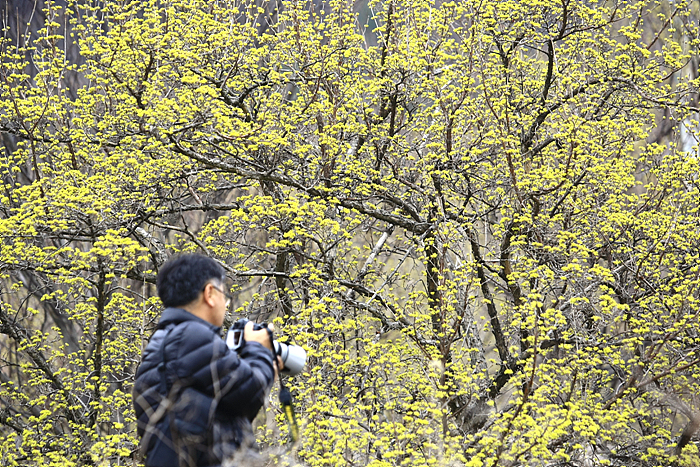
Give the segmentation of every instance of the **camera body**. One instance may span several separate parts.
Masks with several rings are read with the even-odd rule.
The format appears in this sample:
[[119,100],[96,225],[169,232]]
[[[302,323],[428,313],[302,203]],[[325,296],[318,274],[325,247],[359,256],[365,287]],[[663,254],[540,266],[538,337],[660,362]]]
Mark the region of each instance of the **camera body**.
[[[279,356],[284,364],[284,368],[279,372],[292,376],[299,374],[303,369],[306,363],[306,352],[302,347],[294,345],[288,345],[273,339],[270,333],[275,355]],[[245,345],[244,332],[245,327],[249,320],[245,319],[240,319],[232,325],[226,337],[226,344],[231,349],[237,351]],[[260,324],[254,323],[253,330],[262,330],[268,328],[266,323]]]

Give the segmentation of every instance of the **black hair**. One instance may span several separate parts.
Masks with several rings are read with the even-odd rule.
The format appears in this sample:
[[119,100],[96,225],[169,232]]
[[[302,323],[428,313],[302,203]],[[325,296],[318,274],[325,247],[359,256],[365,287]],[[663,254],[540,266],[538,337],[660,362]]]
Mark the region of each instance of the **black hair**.
[[157,278],[157,289],[159,297],[166,307],[176,307],[188,304],[196,299],[203,290],[206,284],[213,279],[223,282],[225,277],[225,272],[222,266],[211,258],[198,254],[185,254],[169,260],[160,268]]

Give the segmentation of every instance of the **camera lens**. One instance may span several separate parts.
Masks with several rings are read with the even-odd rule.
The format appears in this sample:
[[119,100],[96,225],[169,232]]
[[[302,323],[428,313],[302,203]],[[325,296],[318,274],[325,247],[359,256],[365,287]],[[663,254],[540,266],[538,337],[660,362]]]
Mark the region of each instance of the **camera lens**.
[[284,364],[284,368],[280,372],[293,376],[299,374],[304,368],[306,361],[306,352],[302,347],[294,345],[289,345],[276,341],[274,342],[276,354],[280,356]]

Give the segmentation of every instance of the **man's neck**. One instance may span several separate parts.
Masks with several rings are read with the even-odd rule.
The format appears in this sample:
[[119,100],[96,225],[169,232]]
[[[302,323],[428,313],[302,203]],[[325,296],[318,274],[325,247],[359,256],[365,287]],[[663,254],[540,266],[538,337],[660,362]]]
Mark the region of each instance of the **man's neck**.
[[199,301],[192,303],[183,306],[178,307],[198,317],[199,318],[212,324],[211,313],[209,307]]

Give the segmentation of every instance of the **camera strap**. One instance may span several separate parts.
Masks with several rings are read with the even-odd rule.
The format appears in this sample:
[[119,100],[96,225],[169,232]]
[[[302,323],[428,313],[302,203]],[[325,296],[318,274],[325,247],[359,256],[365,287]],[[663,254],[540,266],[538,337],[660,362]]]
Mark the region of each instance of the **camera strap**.
[[175,324],[169,324],[165,329],[165,335],[160,346],[159,351],[159,358],[160,362],[157,368],[159,373],[160,379],[159,390],[160,394],[164,397],[168,397],[169,387],[170,386],[167,382],[166,369],[165,346],[168,338],[170,335],[171,331],[175,328]]
[[[284,383],[280,372],[275,351],[272,349],[273,359],[273,364],[277,372],[280,386],[279,400],[288,423],[290,430],[290,438],[293,443],[297,442],[299,438],[299,429],[296,420],[293,405],[293,401],[291,392]],[[273,332],[268,326],[264,326],[267,330],[271,346],[274,350],[274,340]]]
[[280,388],[279,399],[288,422],[290,429],[290,437],[293,443],[298,442],[299,436],[299,429],[296,420],[292,400],[292,396],[290,391],[283,383],[280,378]]

